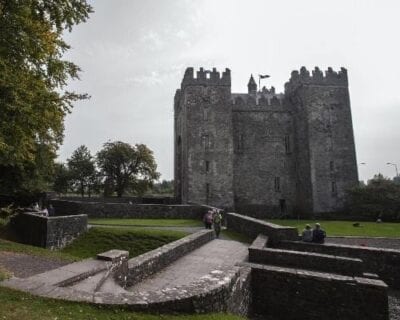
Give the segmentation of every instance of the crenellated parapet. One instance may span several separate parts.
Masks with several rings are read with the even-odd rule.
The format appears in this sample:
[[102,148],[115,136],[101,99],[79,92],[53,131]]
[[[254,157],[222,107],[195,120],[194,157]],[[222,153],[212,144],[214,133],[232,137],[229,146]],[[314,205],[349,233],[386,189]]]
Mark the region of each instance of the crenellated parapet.
[[259,93],[255,96],[248,94],[233,94],[232,98],[232,102],[234,106],[234,109],[240,109],[243,107],[247,108],[268,107],[282,107],[283,103],[284,95],[282,94],[265,94]]
[[177,89],[174,97],[174,108],[175,112],[179,112],[181,108],[180,104],[181,94],[181,90],[179,89]]
[[317,67],[314,68],[311,73],[303,66],[299,71],[296,70],[292,71],[290,80],[285,84],[285,91],[286,93],[291,91],[302,85],[342,86],[348,86],[347,70],[342,67],[340,71],[334,71],[330,66],[324,73]]
[[194,68],[190,67],[186,69],[181,85],[182,89],[187,86],[195,85],[220,86],[231,86],[231,74],[230,69],[226,68],[222,73],[218,72],[215,67],[211,70],[205,70],[201,67],[196,73],[196,78],[194,75]]

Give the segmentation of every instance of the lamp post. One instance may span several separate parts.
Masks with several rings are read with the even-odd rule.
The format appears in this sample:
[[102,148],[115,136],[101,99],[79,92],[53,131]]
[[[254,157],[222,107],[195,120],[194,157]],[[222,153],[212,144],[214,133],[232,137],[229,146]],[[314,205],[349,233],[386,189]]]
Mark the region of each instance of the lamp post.
[[387,162],[386,164],[389,165],[391,165],[395,167],[396,173],[396,177],[398,177],[399,176],[398,171],[397,165],[394,163]]
[[[360,186],[365,185],[364,180],[359,180],[359,182]],[[362,162],[358,164],[361,165],[359,166],[364,165],[364,166],[368,164],[364,162]]]

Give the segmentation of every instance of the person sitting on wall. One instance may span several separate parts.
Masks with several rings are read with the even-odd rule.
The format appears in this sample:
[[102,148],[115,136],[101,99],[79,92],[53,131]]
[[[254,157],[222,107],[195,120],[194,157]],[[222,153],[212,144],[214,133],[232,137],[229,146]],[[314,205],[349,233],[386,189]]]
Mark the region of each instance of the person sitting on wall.
[[41,212],[43,216],[48,217],[49,215],[48,209],[46,208],[44,208]]
[[317,243],[323,244],[325,240],[326,234],[326,233],[321,227],[319,223],[316,223],[313,231],[313,235],[312,242]]
[[313,230],[309,224],[306,224],[305,228],[302,232],[302,241],[307,242],[312,242],[313,240]]
[[48,216],[54,216],[55,214],[55,210],[52,204],[50,204],[48,208]]
[[214,229],[216,234],[216,237],[219,238],[220,230],[221,232],[222,215],[220,210],[216,210],[214,213],[213,220]]
[[211,229],[213,220],[213,213],[211,209],[210,210],[209,209],[205,215],[204,214],[203,221],[206,229]]

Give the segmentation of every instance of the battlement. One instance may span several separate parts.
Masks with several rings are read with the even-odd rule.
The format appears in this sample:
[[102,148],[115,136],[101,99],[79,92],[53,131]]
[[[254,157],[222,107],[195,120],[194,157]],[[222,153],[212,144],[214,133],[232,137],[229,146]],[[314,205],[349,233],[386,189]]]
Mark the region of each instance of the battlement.
[[279,108],[283,107],[283,103],[284,95],[282,94],[265,94],[259,93],[255,96],[250,94],[232,94],[232,104],[234,109],[253,108],[273,107],[277,107]]
[[313,69],[311,76],[309,71],[303,66],[299,71],[296,70],[292,71],[290,80],[285,84],[285,92],[287,92],[295,89],[301,85],[319,85],[348,86],[347,70],[342,67],[340,71],[336,72],[330,67],[325,71],[325,75],[317,66]]
[[196,77],[194,77],[194,68],[190,67],[186,69],[181,85],[182,90],[185,86],[196,85],[203,85],[226,86],[231,86],[231,76],[230,69],[226,68],[221,74],[214,68],[211,70],[205,70],[201,67],[196,73]]

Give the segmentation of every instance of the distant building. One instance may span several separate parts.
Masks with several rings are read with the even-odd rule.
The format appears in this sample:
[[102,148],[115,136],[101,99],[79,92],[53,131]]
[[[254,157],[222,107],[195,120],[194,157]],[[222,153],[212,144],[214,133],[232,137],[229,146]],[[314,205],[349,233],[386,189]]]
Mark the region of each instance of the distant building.
[[214,68],[211,72],[200,68],[195,77],[193,68],[187,68],[180,89],[176,90],[174,106],[175,142],[175,194],[184,203],[200,203],[233,209],[239,212],[257,215],[281,215],[293,213],[318,213],[338,211],[343,207],[345,189],[358,185],[358,176],[346,69],[336,72],[329,68],[324,74],[316,67],[312,74],[303,67],[298,71],[293,71],[283,93],[276,93],[274,88],[258,90],[253,75],[249,80],[247,93],[231,93],[231,74],[228,68],[221,74]]

